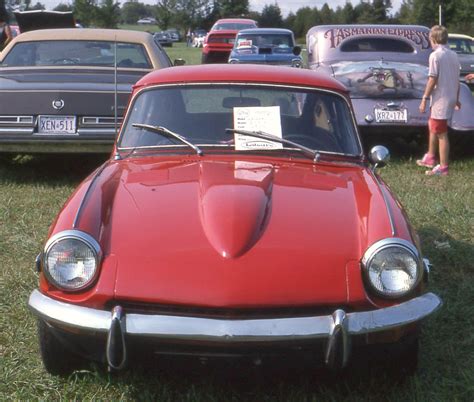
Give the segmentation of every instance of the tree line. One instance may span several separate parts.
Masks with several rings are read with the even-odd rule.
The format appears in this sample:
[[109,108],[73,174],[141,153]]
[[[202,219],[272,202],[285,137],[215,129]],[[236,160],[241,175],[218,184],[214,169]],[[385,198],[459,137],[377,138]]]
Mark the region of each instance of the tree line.
[[[73,11],[76,18],[80,20],[82,25],[109,28],[115,28],[120,24],[135,24],[139,19],[147,17],[155,18],[157,22],[156,30],[163,30],[173,26],[185,32],[189,29],[202,28],[208,30],[218,18],[239,17],[250,18],[258,21],[260,27],[278,27],[291,29],[297,37],[302,38],[312,26],[326,24],[414,24],[429,26],[439,23],[439,4],[442,10],[442,23],[452,32],[474,35],[474,0],[404,0],[399,10],[393,13],[391,0],[361,0],[355,5],[348,2],[343,6],[332,8],[326,3],[321,7],[303,7],[283,18],[278,2],[268,0],[270,4],[265,5],[261,12],[251,11],[248,0],[158,0],[155,5],[144,4],[137,0],[130,0],[121,4],[113,0],[105,0],[98,5],[95,0],[73,0],[73,3],[61,3],[54,9],[58,11]],[[30,0],[26,0],[27,9],[45,9],[39,1],[33,7]]]

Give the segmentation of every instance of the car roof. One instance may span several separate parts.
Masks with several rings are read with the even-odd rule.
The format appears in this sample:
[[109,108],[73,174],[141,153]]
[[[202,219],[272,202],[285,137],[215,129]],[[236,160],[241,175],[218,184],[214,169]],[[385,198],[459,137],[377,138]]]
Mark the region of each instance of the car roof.
[[99,29],[87,28],[66,28],[64,29],[45,29],[30,31],[17,36],[14,40],[16,42],[36,41],[47,40],[98,40],[130,42],[143,43],[152,35],[146,32],[130,30]]
[[78,28],[67,28],[65,29],[54,29],[36,30],[23,33],[15,37],[4,49],[0,54],[0,61],[4,59],[10,51],[16,44],[25,42],[46,41],[75,40],[120,42],[140,44],[146,48],[150,59],[154,68],[167,67],[169,65],[163,65],[164,58],[160,53],[161,49],[157,47],[152,34],[145,32],[129,30],[100,29]]
[[176,67],[154,71],[141,78],[134,87],[137,88],[159,84],[180,84],[203,83],[218,83],[220,82],[258,84],[275,84],[318,87],[338,91],[336,92],[347,93],[346,87],[333,78],[325,74],[316,72],[306,69],[266,65],[252,65],[248,64],[244,65],[232,64],[210,65],[195,65]]
[[462,34],[450,33],[449,35],[448,33],[448,38],[466,39],[470,40],[474,40],[474,38],[468,35]]
[[281,28],[249,28],[247,29],[241,30],[240,29],[239,34],[275,34],[279,33],[284,34],[293,34],[292,30]]
[[218,23],[229,22],[247,22],[256,23],[256,21],[251,19],[241,18],[223,18],[225,19],[220,19],[215,22],[214,25]]

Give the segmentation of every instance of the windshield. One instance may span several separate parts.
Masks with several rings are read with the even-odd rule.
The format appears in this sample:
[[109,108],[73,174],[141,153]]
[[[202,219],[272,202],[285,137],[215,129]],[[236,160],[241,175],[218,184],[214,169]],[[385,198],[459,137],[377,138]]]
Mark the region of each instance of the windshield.
[[292,36],[287,34],[239,34],[236,41],[235,47],[238,49],[251,48],[252,46],[261,47],[269,47],[277,49],[283,51],[291,52],[294,46]]
[[245,23],[230,22],[226,23],[220,23],[213,26],[211,30],[239,30],[251,28],[255,28],[257,26],[253,23]]
[[472,40],[461,38],[450,38],[449,37],[448,42],[450,49],[454,51],[459,54],[474,54],[474,43]]
[[[21,42],[15,45],[6,56],[3,62],[3,66],[50,66],[73,65],[107,67],[113,67],[115,58],[115,49],[114,42],[100,41],[59,40],[57,41],[43,41]],[[117,42],[117,66],[120,67],[152,69],[152,67],[144,47],[140,44],[125,43]]]
[[[349,107],[344,98],[336,94],[321,91],[272,86],[256,86],[237,84],[224,84],[222,85],[206,85],[159,87],[144,90],[134,98],[118,142],[118,148],[125,149],[178,146],[178,142],[171,138],[142,129],[136,125],[143,124],[163,127],[181,135],[194,144],[203,147],[216,147],[254,150],[259,148],[263,140],[253,138],[247,141],[235,138],[233,133],[226,129],[241,129],[249,131],[263,131],[289,140],[315,150],[345,154],[357,155],[361,153],[356,131]],[[279,143],[275,148],[283,148]],[[244,148],[237,148],[243,144]]]

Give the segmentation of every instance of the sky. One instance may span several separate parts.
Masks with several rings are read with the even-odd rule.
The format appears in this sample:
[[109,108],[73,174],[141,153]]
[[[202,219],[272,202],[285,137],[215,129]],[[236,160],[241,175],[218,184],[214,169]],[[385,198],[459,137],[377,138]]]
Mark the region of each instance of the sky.
[[[330,7],[334,10],[339,6],[343,7],[347,0],[249,0],[250,8],[253,11],[262,11],[263,7],[268,4],[278,4],[281,10],[283,17],[286,17],[290,11],[296,12],[300,8],[308,6],[320,8],[327,2]],[[53,9],[58,4],[62,2],[65,3],[72,3],[72,0],[38,0],[40,3],[44,4],[47,9]],[[398,10],[403,0],[392,0],[392,13]],[[157,0],[139,0],[148,4],[155,4]],[[359,4],[360,0],[349,0],[354,6]],[[118,0],[121,4],[125,2],[125,0]],[[36,0],[32,0],[31,3],[35,4]]]
[[[354,6],[360,3],[360,0],[298,0],[249,0],[250,8],[254,11],[261,11],[265,5],[270,4],[278,4],[281,10],[283,17],[286,17],[291,11],[296,12],[298,9],[309,6],[310,7],[316,7],[320,10],[324,3],[328,3],[329,7],[334,10],[339,6],[343,7],[347,1],[348,2],[352,3]],[[392,0],[392,12],[396,12],[399,8],[403,0]]]

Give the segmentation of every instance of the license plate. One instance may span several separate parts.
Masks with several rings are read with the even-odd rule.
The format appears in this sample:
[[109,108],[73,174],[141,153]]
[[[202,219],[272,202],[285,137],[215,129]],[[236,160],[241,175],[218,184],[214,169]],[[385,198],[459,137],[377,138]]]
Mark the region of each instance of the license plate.
[[392,122],[401,122],[406,123],[408,119],[407,118],[407,109],[401,110],[389,110],[375,109],[375,119],[377,123]]
[[38,125],[38,134],[76,134],[76,116],[39,116]]

